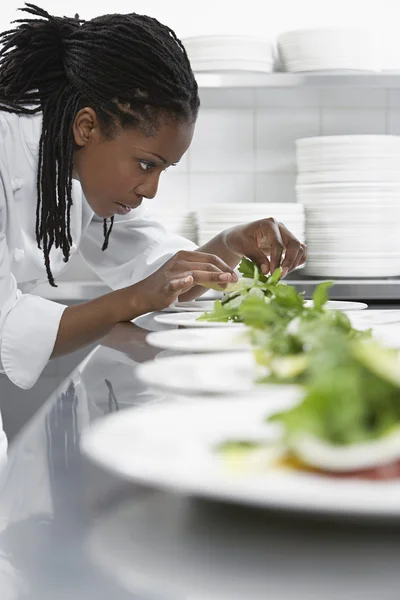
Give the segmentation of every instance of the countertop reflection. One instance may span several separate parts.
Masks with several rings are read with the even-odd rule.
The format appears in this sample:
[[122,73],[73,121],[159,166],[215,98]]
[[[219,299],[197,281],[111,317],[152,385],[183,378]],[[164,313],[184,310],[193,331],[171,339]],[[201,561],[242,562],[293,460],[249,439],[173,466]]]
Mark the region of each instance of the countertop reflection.
[[118,325],[57,390],[11,445],[8,462],[0,476],[0,600],[7,600],[140,600],[289,600],[298,599],[317,600],[362,599],[397,600],[400,581],[397,554],[399,529],[390,524],[335,523],[276,512],[252,510],[176,496],[130,484],[100,470],[81,456],[79,446],[81,432],[92,422],[111,413],[153,402],[163,402],[166,397],[149,389],[135,377],[135,365],[156,356],[160,352],[148,346],[145,340],[148,331],[164,328],[155,324],[152,316],[145,316],[136,322]]

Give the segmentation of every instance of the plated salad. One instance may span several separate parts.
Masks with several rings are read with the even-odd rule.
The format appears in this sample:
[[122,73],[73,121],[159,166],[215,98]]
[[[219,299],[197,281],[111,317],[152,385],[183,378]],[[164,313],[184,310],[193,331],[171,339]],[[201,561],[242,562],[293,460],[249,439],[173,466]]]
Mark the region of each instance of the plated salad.
[[217,451],[224,459],[235,465],[278,464],[304,470],[315,471],[341,476],[384,478],[400,477],[400,363],[397,351],[386,349],[371,339],[371,331],[360,331],[354,328],[346,314],[341,311],[329,311],[324,308],[327,301],[330,282],[321,283],[315,290],[311,304],[306,304],[303,295],[298,293],[295,288],[282,282],[280,269],[267,278],[250,260],[244,259],[238,269],[244,277],[229,287],[221,301],[216,301],[213,311],[200,316],[202,320],[239,321],[249,326],[257,363],[265,367],[265,376],[260,378],[260,383],[301,383],[304,390],[304,397],[300,403],[291,409],[268,417],[268,423],[277,423],[281,432],[279,442],[272,444],[249,439],[229,440],[218,446]]
[[281,281],[282,269],[278,268],[270,277],[265,276],[257,266],[250,259],[243,258],[238,268],[243,277],[236,282],[226,286],[222,300],[215,300],[213,311],[205,313],[197,319],[203,321],[232,322],[243,322],[249,325],[257,325],[261,327],[276,318],[289,320],[305,309],[305,301],[302,294],[298,294],[293,286],[289,286]]
[[229,440],[218,446],[216,450],[223,458],[244,468],[258,464],[288,466],[302,470],[313,471],[344,477],[355,477],[379,479],[400,478],[400,380],[399,359],[397,351],[380,347],[376,342],[355,340],[337,331],[331,330],[325,344],[310,352],[309,373],[304,397],[300,403],[291,409],[269,416],[265,421],[279,425],[281,432],[280,440],[271,444],[243,439]]
[[259,381],[267,383],[303,383],[307,377],[310,351],[324,346],[326,338],[332,330],[340,332],[350,339],[367,339],[372,335],[370,331],[359,331],[352,327],[350,320],[344,312],[337,310],[324,310],[328,299],[328,291],[332,284],[329,280],[318,285],[314,292],[311,305],[306,304],[303,294],[297,293],[296,288],[281,281],[281,269],[277,269],[272,276],[267,277],[249,259],[243,259],[238,270],[243,274],[243,278],[230,285],[223,298],[215,302],[213,311],[204,313],[198,320],[209,321],[242,322],[249,326],[249,333],[254,346],[254,352],[257,363],[267,368],[267,374]]

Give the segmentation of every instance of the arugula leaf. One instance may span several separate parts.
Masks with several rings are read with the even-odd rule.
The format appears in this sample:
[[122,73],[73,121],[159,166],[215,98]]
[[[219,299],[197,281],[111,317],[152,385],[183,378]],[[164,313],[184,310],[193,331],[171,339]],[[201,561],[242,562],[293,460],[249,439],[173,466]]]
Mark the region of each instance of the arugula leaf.
[[268,285],[275,285],[280,281],[282,274],[282,267],[278,267],[274,272],[274,273],[269,276],[266,282],[267,282]]
[[239,265],[238,270],[244,277],[253,278],[263,283],[267,282],[267,278],[256,264],[247,258],[243,257]]
[[216,300],[214,303],[213,311],[209,312],[206,312],[196,319],[198,321],[223,322],[227,322],[232,319],[236,311],[235,309],[230,310],[226,305],[222,305],[220,301]]
[[[365,342],[351,341],[344,333],[330,332],[327,343],[319,346],[317,351],[310,353],[306,395],[301,403],[288,411],[276,414],[268,420],[281,423],[284,427],[286,443],[295,451],[294,440],[300,435],[311,434],[331,444],[342,445],[358,443],[379,438],[386,434],[400,424],[400,382],[395,383],[373,371],[369,360],[365,360],[364,346]],[[374,353],[376,360],[373,365],[376,372],[376,364],[384,364],[380,357],[386,356],[385,350],[375,346]]]
[[334,283],[330,281],[326,281],[328,282],[323,282],[317,286],[312,296],[314,309],[318,311],[322,311],[323,307],[328,301],[328,290]]
[[243,301],[238,310],[238,319],[246,324],[246,325],[256,327],[263,327],[270,323],[274,323],[276,319],[276,312],[266,300],[258,297],[248,295],[246,299]]
[[289,308],[298,309],[302,309],[305,303],[303,296],[297,292],[295,287],[284,284],[277,285],[271,290],[274,296],[274,300],[284,307]]
[[255,264],[247,258],[243,257],[238,267],[238,271],[243,275],[243,277],[249,278],[253,278],[254,276],[254,270]]

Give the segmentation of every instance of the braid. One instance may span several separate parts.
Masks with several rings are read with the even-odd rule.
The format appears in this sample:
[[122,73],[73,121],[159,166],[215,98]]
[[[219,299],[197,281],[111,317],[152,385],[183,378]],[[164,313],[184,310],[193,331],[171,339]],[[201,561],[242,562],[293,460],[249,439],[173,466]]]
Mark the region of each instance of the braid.
[[104,219],[103,224],[104,242],[102,247],[102,251],[106,250],[108,248],[109,238],[113,227],[114,221],[114,217],[111,217],[110,221],[110,225],[108,227],[107,221],[108,220]]
[[[50,252],[53,246],[62,250],[65,263],[69,259],[72,242],[70,227],[70,216],[72,204],[72,181],[75,146],[73,134],[73,125],[76,113],[86,105],[95,110],[105,135],[112,136],[118,127],[134,127],[148,135],[154,135],[162,119],[173,118],[193,122],[196,118],[199,106],[198,88],[184,47],[172,30],[155,19],[134,13],[106,15],[85,22],[79,18],[55,17],[39,7],[28,3],[21,10],[35,17],[16,20],[15,28],[0,34],[0,110],[20,114],[43,114],[43,120],[38,156],[36,226],[37,246],[43,250],[45,267],[50,284],[55,286],[50,263]],[[112,217],[109,225],[104,219],[104,242],[102,250],[107,249],[114,221]]]

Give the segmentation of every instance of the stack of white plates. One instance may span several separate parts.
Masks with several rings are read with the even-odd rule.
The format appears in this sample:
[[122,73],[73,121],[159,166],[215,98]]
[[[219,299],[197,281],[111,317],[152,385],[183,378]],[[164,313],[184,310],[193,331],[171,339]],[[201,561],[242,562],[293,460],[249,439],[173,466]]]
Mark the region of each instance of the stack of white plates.
[[341,71],[379,71],[379,56],[375,34],[371,31],[359,29],[333,28],[315,28],[282,33],[278,38],[278,49],[281,61],[285,70],[290,72]]
[[157,220],[170,234],[177,234],[197,243],[197,228],[196,217],[194,213],[185,211],[171,210],[161,210],[150,212],[151,216]]
[[273,45],[267,40],[248,36],[230,35],[211,35],[186,38],[182,40],[189,57],[193,71],[198,72],[250,71],[255,72],[272,72],[274,65],[274,56]]
[[282,222],[296,237],[302,241],[305,239],[305,225],[304,210],[302,204],[292,203],[220,203],[201,207],[197,212],[199,245],[203,244],[222,231],[237,225],[269,217],[274,217],[277,221]]
[[306,210],[308,258],[306,268],[309,275],[328,277],[384,277],[400,275],[400,136],[357,135],[353,136],[333,136],[301,139],[296,141],[298,173],[296,190],[299,203],[303,204]]

